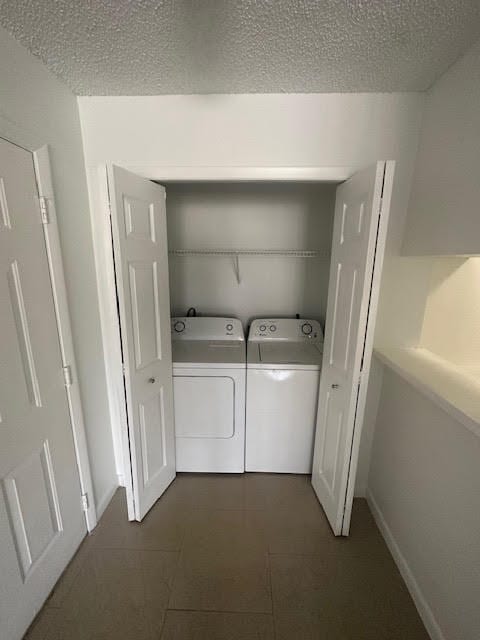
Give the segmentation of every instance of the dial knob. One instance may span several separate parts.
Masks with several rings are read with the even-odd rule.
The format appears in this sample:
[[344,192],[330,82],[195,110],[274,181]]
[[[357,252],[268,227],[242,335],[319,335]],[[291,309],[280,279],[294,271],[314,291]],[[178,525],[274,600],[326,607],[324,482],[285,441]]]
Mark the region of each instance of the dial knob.
[[182,321],[176,321],[174,325],[174,330],[179,333],[184,331],[185,327],[185,323]]
[[303,323],[301,327],[302,333],[305,335],[311,335],[313,328],[311,324],[309,323]]
[[277,328],[275,325],[271,325],[269,328],[271,332],[275,332]]
[[261,325],[259,328],[260,332],[264,332],[266,331],[266,327],[265,325]]
[[226,325],[226,330],[230,332],[231,331],[233,330],[233,324],[230,323]]

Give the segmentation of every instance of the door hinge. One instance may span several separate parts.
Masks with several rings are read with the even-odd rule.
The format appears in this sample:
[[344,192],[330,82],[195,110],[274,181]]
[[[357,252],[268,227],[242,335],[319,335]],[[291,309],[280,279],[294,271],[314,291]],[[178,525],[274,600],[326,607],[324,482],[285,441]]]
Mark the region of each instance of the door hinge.
[[40,212],[41,216],[42,224],[49,224],[50,222],[49,212],[48,207],[48,202],[46,197],[40,195],[39,200]]
[[81,504],[83,511],[87,511],[89,508],[89,504],[88,493],[85,493],[81,495]]
[[63,367],[64,379],[65,385],[66,387],[70,387],[73,383],[72,373],[70,364]]

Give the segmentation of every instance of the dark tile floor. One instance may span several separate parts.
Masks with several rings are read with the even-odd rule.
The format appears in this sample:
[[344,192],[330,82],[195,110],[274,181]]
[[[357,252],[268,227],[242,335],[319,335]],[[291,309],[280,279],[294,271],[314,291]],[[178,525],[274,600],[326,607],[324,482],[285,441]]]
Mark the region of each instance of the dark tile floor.
[[355,500],[350,538],[340,539],[333,536],[306,476],[255,474],[233,475],[179,475],[141,524],[127,522],[124,492],[119,489],[93,534],[85,540],[26,636],[30,640],[377,640],[428,640],[427,634],[392,559],[363,500]]

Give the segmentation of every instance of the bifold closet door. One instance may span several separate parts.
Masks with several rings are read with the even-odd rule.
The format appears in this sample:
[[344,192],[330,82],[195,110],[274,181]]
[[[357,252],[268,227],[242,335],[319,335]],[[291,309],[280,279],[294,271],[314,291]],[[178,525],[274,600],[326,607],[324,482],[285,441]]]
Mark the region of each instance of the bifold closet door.
[[175,447],[171,345],[165,189],[161,186],[115,166],[108,168],[108,177],[114,247],[114,257],[121,332],[128,426],[128,440],[129,456],[124,456],[131,473],[131,490],[126,492],[132,501],[129,510],[139,522],[162,494],[175,477]]
[[86,533],[86,524],[81,503],[81,492],[59,341],[49,267],[32,153],[0,139],[0,384],[0,637],[4,640],[19,640],[46,599]]
[[378,162],[376,165],[355,174],[337,188],[323,360],[320,385],[312,479],[312,483],[335,535],[348,535],[358,454],[360,434],[362,424],[371,355],[378,294],[394,167],[394,162]]

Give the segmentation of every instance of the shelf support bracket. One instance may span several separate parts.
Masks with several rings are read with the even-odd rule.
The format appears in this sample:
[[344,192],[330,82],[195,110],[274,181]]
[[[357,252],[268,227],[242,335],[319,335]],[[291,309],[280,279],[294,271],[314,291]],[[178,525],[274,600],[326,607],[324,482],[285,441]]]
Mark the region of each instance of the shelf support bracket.
[[237,285],[241,283],[240,271],[239,260],[239,256],[240,255],[236,254],[233,257],[233,266],[237,282]]

